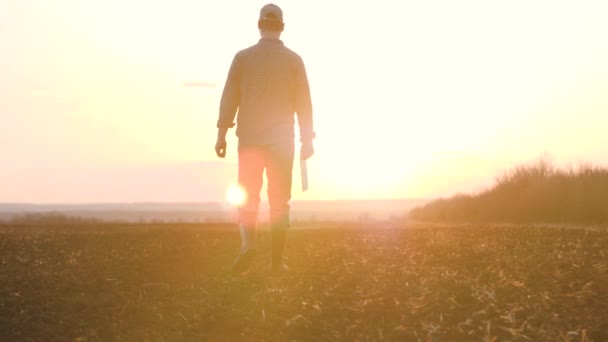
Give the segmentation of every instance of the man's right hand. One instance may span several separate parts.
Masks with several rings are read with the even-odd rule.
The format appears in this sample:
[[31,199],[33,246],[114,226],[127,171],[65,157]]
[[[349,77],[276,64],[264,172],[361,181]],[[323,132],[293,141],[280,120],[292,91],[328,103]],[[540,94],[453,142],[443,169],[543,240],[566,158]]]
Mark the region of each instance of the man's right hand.
[[226,154],[227,144],[225,139],[222,139],[218,137],[215,147],[215,151],[218,157],[223,158],[227,155]]
[[308,142],[303,142],[301,147],[300,154],[300,159],[302,160],[306,160],[310,158],[314,154],[314,150],[313,146],[312,141],[306,141]]

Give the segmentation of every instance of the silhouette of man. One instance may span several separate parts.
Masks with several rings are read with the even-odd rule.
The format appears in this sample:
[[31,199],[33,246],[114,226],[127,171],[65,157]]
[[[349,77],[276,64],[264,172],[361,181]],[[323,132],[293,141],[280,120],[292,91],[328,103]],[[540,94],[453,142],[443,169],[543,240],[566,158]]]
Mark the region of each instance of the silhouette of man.
[[296,112],[300,131],[300,158],[306,160],[314,154],[312,141],[314,137],[310,90],[304,64],[300,56],[286,47],[280,39],[284,26],[282,10],[275,4],[267,4],[261,8],[258,24],[261,37],[258,43],[237,53],[231,65],[221,99],[216,147],[216,154],[221,158],[225,157],[227,146],[225,138],[228,129],[233,127],[236,116],[238,144],[238,182],[246,193],[246,202],[239,209],[239,219],[242,247],[232,266],[233,273],[246,270],[256,254],[256,226],[264,169],[268,180],[268,194],[272,242],[272,257],[271,270],[275,272],[288,269],[283,260],[287,231],[290,225],[289,215],[294,154],[294,116]]

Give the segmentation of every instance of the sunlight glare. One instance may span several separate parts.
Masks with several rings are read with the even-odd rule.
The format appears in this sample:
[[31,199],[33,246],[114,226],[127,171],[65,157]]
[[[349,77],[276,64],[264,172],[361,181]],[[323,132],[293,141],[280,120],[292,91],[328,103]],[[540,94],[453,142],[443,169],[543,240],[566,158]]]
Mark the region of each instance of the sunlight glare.
[[245,204],[247,196],[245,191],[241,186],[237,184],[232,184],[227,190],[226,195],[226,199],[229,204],[236,207],[239,207]]

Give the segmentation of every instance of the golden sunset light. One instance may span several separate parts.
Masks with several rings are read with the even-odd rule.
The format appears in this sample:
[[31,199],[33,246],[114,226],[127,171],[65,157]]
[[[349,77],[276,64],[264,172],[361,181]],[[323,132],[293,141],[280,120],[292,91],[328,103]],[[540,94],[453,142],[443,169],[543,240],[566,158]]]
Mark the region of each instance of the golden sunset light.
[[[317,134],[315,156],[309,163],[311,191],[293,193],[294,199],[388,198],[429,197],[484,187],[509,166],[548,154],[561,166],[582,161],[608,162],[604,141],[608,104],[608,42],[608,5],[603,1],[517,1],[505,3],[466,0],[459,2],[408,3],[385,1],[375,3],[279,2],[285,12],[286,29],[282,38],[286,45],[300,52],[305,61],[311,86]],[[0,5],[3,18],[0,33],[5,46],[2,62],[2,118],[0,150],[7,166],[3,171],[1,201],[68,202],[96,201],[94,196],[67,181],[94,174],[108,201],[146,201],[150,195],[142,191],[126,191],[112,181],[111,169],[140,169],[173,168],[176,173],[166,173],[163,183],[170,184],[181,177],[182,164],[192,170],[198,162],[222,164],[213,153],[219,99],[231,59],[238,50],[258,41],[256,21],[249,16],[265,3],[257,1],[179,1],[173,4],[132,1],[80,2],[63,0],[10,2]],[[222,200],[222,192],[208,189],[225,188],[234,180],[234,172],[218,173],[199,168],[202,178],[197,193],[167,186],[167,200]],[[228,134],[227,162],[236,163],[236,138],[232,129]],[[157,180],[142,175],[137,182],[152,184]]]
[[608,341],[608,0],[275,1],[243,0],[1,0],[0,15],[0,341]]

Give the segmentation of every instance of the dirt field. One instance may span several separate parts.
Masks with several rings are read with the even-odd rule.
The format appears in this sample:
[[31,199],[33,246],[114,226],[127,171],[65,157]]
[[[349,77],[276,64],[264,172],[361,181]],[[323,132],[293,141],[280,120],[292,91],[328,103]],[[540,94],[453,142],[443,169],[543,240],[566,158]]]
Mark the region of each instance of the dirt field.
[[152,226],[148,225],[115,226],[105,225],[74,227],[0,227],[0,339],[4,341],[23,340],[117,341],[284,340],[397,340],[402,341],[527,340],[608,341],[608,232],[603,230],[515,227],[435,227],[413,226],[398,229],[377,227],[345,229],[335,228],[291,230],[287,255],[291,273],[277,278],[269,275],[269,233],[260,232],[261,252],[252,271],[240,276],[231,276],[228,271],[239,244],[239,236],[235,228],[179,225]]

